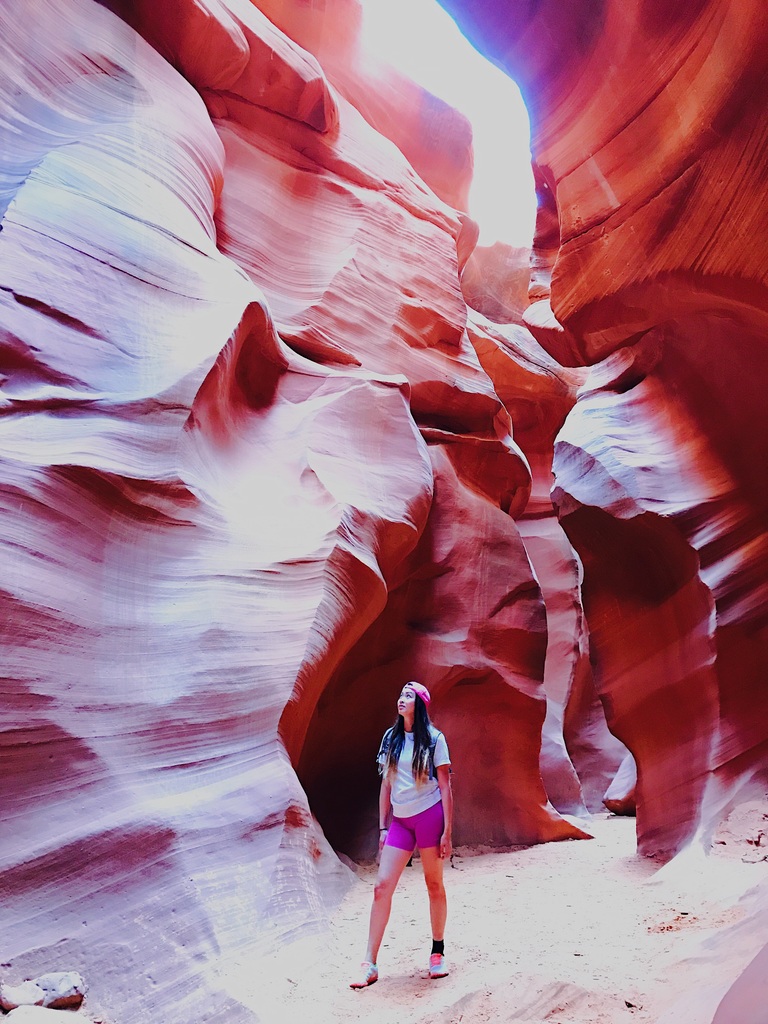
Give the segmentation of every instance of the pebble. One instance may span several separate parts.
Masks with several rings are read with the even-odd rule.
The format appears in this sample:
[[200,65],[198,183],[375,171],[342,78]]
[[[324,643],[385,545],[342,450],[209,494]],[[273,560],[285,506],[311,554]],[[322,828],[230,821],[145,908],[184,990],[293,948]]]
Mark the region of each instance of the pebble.
[[0,984],[0,1007],[5,1011],[11,1010],[19,1006],[34,1005],[42,1006],[45,998],[45,992],[33,981],[25,981],[15,986]]
[[0,1007],[7,1012],[38,1007],[49,1008],[53,1010],[80,1006],[86,993],[87,987],[81,975],[76,972],[56,972],[42,975],[37,978],[25,981],[15,986],[0,983]]

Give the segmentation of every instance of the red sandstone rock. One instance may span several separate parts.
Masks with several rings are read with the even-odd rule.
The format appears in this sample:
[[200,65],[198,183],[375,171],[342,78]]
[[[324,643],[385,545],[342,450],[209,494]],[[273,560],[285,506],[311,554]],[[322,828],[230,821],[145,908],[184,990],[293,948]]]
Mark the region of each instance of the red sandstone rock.
[[631,753],[627,753],[610,785],[604,794],[603,801],[607,809],[616,814],[627,814],[631,815],[636,813],[636,796],[637,774],[636,764]]
[[[333,825],[316,787],[326,764],[324,709],[352,680],[368,711],[346,797],[370,764],[369,804],[355,804],[358,828],[375,801],[374,746],[390,715],[388,643],[398,643],[398,670],[434,686],[436,716],[451,734],[456,762],[469,766],[478,743],[495,747],[496,791],[468,770],[458,773],[457,835],[465,841],[532,842],[583,835],[549,806],[539,772],[546,634],[543,599],[515,523],[532,493],[530,465],[513,438],[511,418],[470,340],[459,275],[473,242],[473,225],[435,195],[402,155],[330,82],[309,52],[250,7],[210,3],[130,9],[144,39],[100,5],[82,0],[54,0],[38,23],[28,1],[1,13],[0,130],[25,144],[0,149],[0,182],[6,205],[0,242],[3,384],[2,459],[4,674],[4,828],[0,841],[4,912],[14,921],[12,956],[67,938],[94,980],[95,997],[120,1016],[99,981],[119,961],[129,980],[137,1020],[161,1011],[166,1024],[219,1014],[235,1024],[253,1015],[203,980],[207,969],[301,927],[314,928],[347,878],[311,814]],[[489,713],[465,728],[475,694]],[[220,59],[196,43],[203,31]]]
[[[760,587],[752,572],[768,553],[760,524],[724,464],[706,442],[688,408],[674,398],[674,363],[666,360],[659,345],[646,341],[595,368],[555,446],[556,500],[567,533],[585,562],[584,595],[599,689],[610,698],[610,728],[628,745],[638,763],[637,809],[640,847],[647,851],[677,849],[717,809],[718,789],[748,777],[766,735],[765,712],[751,685],[745,626],[760,611]],[[654,722],[666,723],[661,734]]]
[[[299,927],[315,927],[345,878],[311,812],[341,849],[365,852],[377,783],[372,757],[401,681],[416,675],[430,686],[455,759],[458,841],[531,842],[584,835],[554,812],[591,806],[624,752],[603,719],[636,757],[640,849],[669,852],[703,831],[732,790],[763,761],[768,730],[761,690],[765,565],[760,280],[738,231],[728,237],[723,204],[746,197],[740,228],[756,238],[763,194],[752,189],[750,103],[738,91],[759,75],[760,14],[714,1],[657,24],[653,5],[607,3],[600,23],[594,5],[473,8],[527,73],[543,202],[527,319],[538,341],[562,362],[600,359],[587,380],[546,356],[523,327],[501,328],[468,315],[459,280],[476,236],[462,208],[470,145],[464,122],[397,78],[364,70],[356,46],[356,5],[206,2],[125,6],[144,40],[94,2],[55,0],[38,22],[28,1],[1,13],[0,131],[15,144],[0,148],[3,363],[3,464],[6,788],[0,866],[18,950],[37,949],[65,934],[99,976],[118,960],[129,974],[138,1018],[161,1007],[167,1024],[218,1014],[236,1024],[254,1015],[200,980],[205,969]],[[710,88],[679,139],[668,127],[683,109],[697,68]],[[438,109],[445,149],[419,131]],[[146,951],[168,968],[158,983],[146,973]],[[549,495],[553,444],[556,454],[557,525]],[[590,65],[613,68],[596,95]],[[657,41],[647,79],[634,63]],[[496,788],[475,768],[482,749]],[[727,97],[724,76],[746,67]],[[596,678],[590,675],[582,591]],[[638,134],[655,145],[637,161]],[[125,921],[126,900],[145,913]],[[719,358],[730,343],[745,359]]]
[[[717,310],[721,316],[763,315],[768,264],[758,251],[764,234],[765,194],[761,178],[768,19],[763,4],[710,0],[683,6],[674,18],[659,0],[582,0],[564,9],[556,0],[525,6],[510,0],[443,0],[443,6],[458,17],[465,32],[519,81],[531,115],[533,158],[555,196],[560,237],[552,288],[554,312],[559,322],[581,339],[583,361],[594,362],[636,334],[666,320]],[[595,67],[609,68],[609,73],[595,76]]]
[[[518,533],[511,519],[462,482],[445,446],[433,443],[429,449],[434,475],[434,493],[429,518],[418,545],[390,582],[388,603],[330,681],[309,725],[298,773],[334,844],[351,853],[372,852],[375,847],[375,805],[365,821],[356,821],[343,811],[377,784],[372,759],[385,726],[392,720],[401,677],[409,672],[427,684],[434,698],[429,711],[450,740],[456,798],[456,842],[517,843],[584,836],[548,808],[539,773],[540,732],[546,708],[540,681],[546,645],[544,608]],[[355,708],[357,727],[353,736],[347,736],[348,720],[338,709]],[[486,773],[475,770],[479,759],[487,764],[497,783],[489,789]],[[371,716],[359,714],[361,693],[371,706]]]
[[378,132],[394,142],[423,181],[442,199],[457,210],[466,211],[473,167],[471,126],[464,115],[380,60],[379,56],[365,49],[359,36],[365,9],[358,0],[324,0],[323,4],[310,6],[278,0],[260,0],[259,5],[266,15],[290,37],[316,56],[334,86]]
[[316,59],[289,39],[249,0],[200,0],[199,4],[184,0],[173,0],[160,6],[149,0],[121,0],[120,12],[200,93],[223,92],[326,132],[335,128],[337,119],[336,107],[326,79]]
[[462,291],[469,307],[476,310],[496,323],[522,323],[521,318],[528,303],[528,290],[531,273],[530,262],[530,250],[525,247],[516,248],[501,242],[489,246],[475,248],[462,274],[461,281]]
[[594,690],[588,656],[589,644],[581,597],[581,565],[559,523],[550,498],[553,443],[576,399],[577,388],[585,380],[585,371],[563,369],[541,349],[528,332],[521,326],[500,327],[473,315],[467,328],[483,368],[488,372],[515,425],[515,437],[532,468],[532,491],[528,504],[518,517],[518,526],[544,597],[547,613],[548,641],[544,677],[548,706],[542,737],[541,769],[548,795],[557,810],[573,814],[599,809],[608,780],[613,776],[626,749],[609,733],[601,705]]
[[[444,0],[468,32],[519,80],[530,109],[540,203],[528,324],[539,341],[562,363],[596,363],[593,377],[566,422],[555,451],[556,498],[564,528],[584,564],[584,596],[596,685],[607,708],[609,728],[629,746],[638,764],[637,814],[641,850],[672,853],[716,820],[726,799],[764,765],[768,748],[768,713],[762,680],[765,646],[768,495],[761,446],[768,427],[763,391],[768,372],[762,342],[766,324],[765,191],[761,178],[768,19],[761,4],[714,0],[684,7],[673,20],[661,3],[629,2],[526,5]],[[596,80],[594,67],[610,69]]]

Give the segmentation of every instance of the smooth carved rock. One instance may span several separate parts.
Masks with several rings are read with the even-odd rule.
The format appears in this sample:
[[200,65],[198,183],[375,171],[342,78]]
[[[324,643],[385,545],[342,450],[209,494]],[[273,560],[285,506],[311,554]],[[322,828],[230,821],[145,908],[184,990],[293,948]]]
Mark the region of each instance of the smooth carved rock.
[[[96,2],[51,0],[41,21],[31,0],[1,11],[0,184],[4,215],[0,252],[3,379],[2,458],[4,674],[4,829],[0,837],[3,902],[19,955],[64,943],[94,980],[90,998],[119,1019],[105,979],[116,963],[131,977],[135,1018],[187,1024],[219,1014],[231,1024],[250,1024],[256,1014],[208,981],[262,945],[319,925],[350,879],[312,816],[333,832],[317,779],[334,774],[326,740],[338,726],[335,700],[349,685],[366,694],[365,747],[349,747],[352,784],[372,769],[347,831],[360,831],[375,808],[374,745],[391,715],[392,688],[417,674],[435,688],[435,713],[457,737],[456,754],[467,765],[486,738],[498,752],[499,803],[465,773],[455,827],[465,841],[536,841],[583,836],[550,806],[539,774],[547,634],[541,592],[515,522],[531,496],[531,466],[513,436],[513,421],[469,335],[459,274],[473,244],[474,226],[440,198],[354,105],[354,79],[338,94],[302,45],[248,7],[209,3],[131,9],[144,38]],[[490,716],[471,720],[474,692],[487,700]],[[194,43],[204,31],[221,60]]]
[[547,712],[543,726],[540,768],[549,799],[560,812],[582,815],[601,808],[604,790],[627,750],[608,730],[602,706],[595,691],[589,661],[588,631],[581,599],[582,568],[558,520],[550,498],[553,444],[577,398],[578,387],[585,381],[586,371],[565,368],[556,363],[522,326],[492,324],[472,314],[467,330],[480,360],[515,423],[515,437],[532,470],[531,496],[524,511],[519,515],[517,525],[538,580],[546,606],[548,639],[543,682],[547,700]]
[[[490,312],[518,318],[518,278],[471,291],[476,228],[462,213],[470,163],[467,123],[413,85],[364,64],[355,4],[205,2],[117,5],[141,36],[95,2],[53,0],[41,22],[29,0],[1,13],[0,152],[3,394],[4,668],[5,829],[0,837],[3,899],[20,951],[52,947],[62,935],[97,979],[119,964],[132,976],[136,1018],[194,1024],[204,1016],[251,1024],[256,1014],[207,982],[281,937],[316,928],[349,879],[327,842],[359,856],[371,851],[377,783],[373,755],[402,681],[417,676],[434,690],[434,719],[449,732],[456,770],[457,841],[508,844],[585,836],[557,813],[595,807],[627,749],[636,757],[639,847],[670,852],[701,832],[733,786],[762,762],[768,730],[761,692],[765,590],[764,368],[754,287],[739,276],[748,245],[714,254],[726,231],[697,183],[681,224],[670,130],[688,93],[675,81],[648,97],[676,44],[649,4],[570,5],[474,6],[529,74],[541,205],[526,328],[469,315],[462,285]],[[730,127],[721,99],[710,151],[695,155],[703,180],[748,125],[750,105],[736,103]],[[618,67],[592,97],[594,66],[607,67],[618,35],[630,66],[652,35],[661,41],[647,81]],[[698,25],[703,42],[758,52],[755,34],[714,37],[706,18],[684,11],[674,31]],[[747,166],[744,226],[755,234],[761,200]],[[749,4],[739,15],[710,0],[732,30],[760,26]],[[696,44],[708,81],[720,82],[720,64]],[[662,151],[636,160],[639,127]],[[496,783],[475,771],[479,750]],[[591,360],[591,374],[561,365]]]
[[[254,940],[253,921],[265,919],[288,806],[307,804],[276,740],[277,720],[290,694],[324,585],[322,566],[342,514],[329,495],[321,517],[314,499],[323,492],[302,451],[296,456],[293,497],[308,488],[298,547],[279,543],[296,500],[275,486],[271,511],[222,509],[206,497],[205,469],[197,468],[194,431],[185,429],[197,393],[240,324],[266,356],[251,372],[286,361],[254,285],[216,248],[213,218],[224,152],[200,97],[150,46],[98,4],[49,3],[44,21],[25,3],[2,12],[3,75],[1,128],[8,138],[28,125],[25,147],[4,145],[0,183],[9,201],[0,238],[4,358],[3,477],[3,620],[13,640],[4,649],[3,807],[5,824],[0,841],[4,912],[17,947],[47,949],[67,935],[81,961],[132,964],[134,1012],[190,1023],[204,1011],[245,1022],[255,1016],[203,981],[201,964]],[[304,849],[285,853],[314,874],[318,859],[328,862],[328,889],[344,871],[304,824]],[[295,565],[284,613],[269,592],[276,558]],[[286,658],[280,671],[259,638],[270,634],[270,615],[280,621]],[[398,385],[339,384],[393,396],[406,429],[413,429]],[[209,474],[227,482],[227,452],[213,447]],[[249,541],[272,530],[267,558]],[[265,471],[269,480],[290,460],[285,451]],[[264,580],[263,605],[242,596]],[[145,962],[168,967],[158,981],[147,976]],[[263,719],[261,740],[244,723]],[[261,379],[249,390],[247,401],[257,404]],[[125,949],[115,950],[115,920]],[[125,904],[143,908],[141,914],[125,915]],[[316,898],[309,914],[325,913]]]
[[603,802],[606,808],[616,814],[631,815],[636,813],[637,766],[631,753],[627,753],[603,798]]
[[[408,664],[434,693],[434,719],[450,738],[457,811],[455,830],[457,844],[483,841],[498,844],[584,837],[584,833],[558,817],[546,801],[539,770],[540,731],[546,707],[541,685],[546,636],[543,603],[513,521],[462,482],[446,446],[432,443],[428,449],[435,479],[430,517],[417,547],[391,580],[387,605],[332,677],[310,723],[299,765],[299,775],[333,844],[356,855],[375,853],[375,796],[379,780],[369,751],[375,750],[384,727],[392,720],[399,679]],[[359,718],[354,736],[349,736],[337,708],[356,705],[363,687],[373,714]],[[499,782],[490,793],[482,774],[471,770],[479,755],[491,765]],[[369,795],[370,818],[355,821],[343,808],[362,802]],[[482,719],[475,720],[470,708],[483,705]],[[505,642],[510,633],[516,637],[515,645]]]
[[[765,655],[768,494],[762,449],[768,426],[764,396],[768,368],[763,341],[768,317],[764,228],[768,201],[759,170],[764,164],[764,111],[760,98],[768,76],[768,22],[762,4],[711,0],[687,6],[672,20],[659,2],[619,2],[529,5],[443,0],[471,37],[517,78],[529,103],[539,205],[527,323],[539,342],[561,363],[593,365],[593,371],[555,445],[555,498],[562,524],[584,567],[583,593],[597,690],[607,709],[609,727],[630,749],[638,765],[637,820],[640,850],[670,855],[695,836],[705,842],[725,803],[764,766],[768,747],[768,708],[762,678]],[[596,82],[595,66],[612,69]]]
[[[522,86],[531,115],[533,156],[556,199],[559,244],[552,293],[556,319],[581,339],[582,362],[594,363],[631,337],[671,318],[718,309],[726,316],[764,316],[768,266],[751,242],[761,238],[767,202],[761,180],[764,112],[760,96],[765,81],[768,28],[763,4],[711,0],[687,5],[671,20],[664,4],[650,0],[582,0],[563,11],[557,0],[531,5],[493,0],[442,0],[475,43],[507,69]],[[609,67],[612,73],[594,78],[595,66]]]
[[[472,174],[472,129],[464,115],[361,48],[359,33],[362,12],[357,3],[338,0],[316,12],[295,4],[261,2],[258,8],[245,0],[207,0],[203,3],[176,0],[159,8],[148,0],[135,3],[113,0],[112,6],[156,47],[202,94],[213,116],[220,116],[230,95],[325,131],[334,130],[339,115],[332,91],[337,90],[378,132],[395,143],[422,179],[444,200],[459,210],[466,211]],[[335,22],[334,32],[326,31],[330,22]]]
[[[555,445],[555,497],[565,529],[585,562],[584,597],[600,691],[610,695],[610,728],[628,745],[638,763],[637,807],[640,847],[648,852],[675,850],[705,825],[721,804],[721,790],[738,781],[744,768],[759,761],[766,730],[766,715],[750,664],[749,623],[760,619],[762,586],[753,575],[755,566],[765,563],[768,547],[753,506],[743,498],[737,483],[691,417],[690,407],[673,398],[674,364],[650,338],[595,368]],[[661,743],[653,722],[663,719],[666,724]],[[668,794],[677,793],[673,812]]]
[[529,305],[528,289],[531,272],[530,263],[530,250],[525,247],[516,248],[501,242],[497,242],[490,246],[479,246],[474,249],[462,273],[461,282],[462,291],[469,307],[497,323],[521,323],[524,309]]
[[259,6],[271,21],[318,59],[333,85],[377,131],[396,145],[419,176],[441,199],[459,211],[467,211],[473,166],[471,126],[464,115],[381,60],[378,54],[365,48],[359,35],[364,11],[358,0],[325,0],[322,6],[270,0],[260,0]]
[[324,74],[314,57],[285,36],[257,7],[246,0],[202,0],[198,4],[185,0],[173,0],[159,7],[150,0],[118,1],[117,10],[201,93],[223,92],[299,121],[323,132],[334,130],[337,123],[336,105]]

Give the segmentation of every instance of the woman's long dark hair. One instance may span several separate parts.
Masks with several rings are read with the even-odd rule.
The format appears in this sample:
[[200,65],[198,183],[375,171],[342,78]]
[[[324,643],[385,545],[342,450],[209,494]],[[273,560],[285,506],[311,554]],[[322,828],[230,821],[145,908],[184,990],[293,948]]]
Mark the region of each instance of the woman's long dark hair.
[[[430,721],[426,706],[421,697],[415,694],[413,731],[414,747],[412,762],[412,768],[414,779],[423,781],[429,776],[430,768],[430,758],[429,754],[431,742]],[[391,769],[396,769],[402,751],[405,738],[404,720],[402,715],[398,714],[390,733],[389,743],[384,768],[384,775]]]

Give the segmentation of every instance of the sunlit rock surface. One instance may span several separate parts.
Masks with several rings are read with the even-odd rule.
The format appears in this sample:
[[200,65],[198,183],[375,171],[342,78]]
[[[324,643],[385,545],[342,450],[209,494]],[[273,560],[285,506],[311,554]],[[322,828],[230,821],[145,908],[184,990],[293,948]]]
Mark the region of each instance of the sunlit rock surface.
[[[471,158],[465,121],[450,110],[436,146],[420,130],[436,109],[423,90],[385,74],[375,110],[369,104],[373,71],[349,59],[355,36],[300,34],[309,25],[283,3],[281,17],[240,0],[158,4],[51,0],[42,19],[28,0],[0,13],[2,419],[3,809],[0,862],[8,984],[42,973],[48,949],[90,978],[89,1010],[123,1021],[252,1021],[255,1015],[220,988],[217,979],[262,946],[319,928],[350,877],[326,840],[357,856],[370,851],[376,792],[375,749],[403,681],[418,675],[435,691],[434,717],[450,734],[457,789],[456,837],[461,843],[539,842],[585,835],[558,814],[557,780],[539,775],[542,727],[553,744],[549,767],[564,766],[571,807],[582,800],[559,726],[573,666],[551,674],[544,593],[519,519],[542,473],[512,435],[541,370],[525,371],[518,411],[500,393],[516,359],[487,325],[469,322],[459,279],[477,236],[463,210]],[[547,446],[576,392],[567,370],[546,423]],[[557,542],[574,602],[576,564],[560,531]],[[583,642],[580,611],[563,628]],[[474,770],[481,748],[495,785]]]
[[621,783],[628,747],[637,765],[637,788],[625,787],[623,811],[637,804],[639,848],[668,855],[694,836],[704,844],[740,784],[765,763],[768,722],[762,677],[765,654],[764,306],[758,245],[766,213],[756,149],[765,17],[757,6],[701,2],[670,20],[654,4],[505,5],[474,3],[468,14],[522,80],[533,113],[540,209],[527,308],[520,263],[502,248],[473,254],[478,230],[465,213],[472,160],[465,119],[362,52],[357,3],[77,0],[22,1],[0,11],[0,289],[2,400],[3,809],[0,862],[9,985],[42,973],[47,950],[93,979],[90,1008],[121,1021],[255,1020],[219,984],[261,946],[318,929],[350,877],[333,850],[364,857],[375,842],[376,746],[403,681],[418,676],[434,691],[434,718],[448,733],[455,765],[457,842],[504,845],[584,836],[561,814],[585,814]]
[[[532,114],[532,141],[540,200],[530,306],[523,317],[539,341],[563,363],[594,366],[555,444],[555,499],[560,519],[584,566],[584,597],[595,676],[611,729],[631,749],[636,761],[639,848],[668,855],[694,836],[706,837],[726,804],[768,759],[768,702],[763,681],[767,645],[768,489],[763,468],[768,412],[763,396],[768,369],[764,342],[767,314],[765,230],[768,207],[764,185],[768,18],[762,4],[712,0],[682,7],[673,18],[660,2],[617,2],[537,5],[444,0],[472,37],[519,80]],[[597,65],[609,72],[594,78]]]
[[[563,364],[593,366],[554,446],[555,505],[584,568],[583,594],[594,674],[611,730],[632,752],[606,792],[606,804],[626,813],[636,808],[639,850],[668,857],[693,840],[708,846],[715,824],[768,762],[768,701],[764,681],[768,641],[768,488],[764,471],[768,413],[764,395],[768,372],[764,340],[768,323],[765,92],[768,85],[768,17],[763,4],[708,0],[676,8],[650,0],[525,4],[493,0],[442,0],[472,37],[519,81],[530,110],[539,207],[529,307],[522,317],[540,343]],[[700,1020],[735,1023],[754,1009],[764,949],[721,1000],[702,1011]]]
[[490,246],[477,246],[473,251],[463,270],[461,279],[462,291],[469,307],[496,323],[522,323],[523,312],[529,305],[529,287],[531,275],[531,251],[526,247],[514,247],[499,241]]

